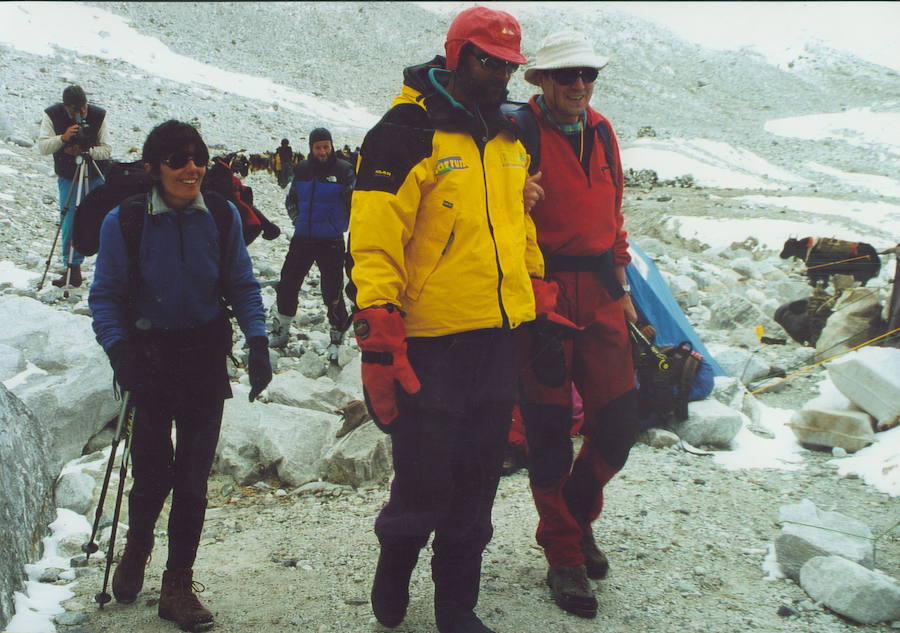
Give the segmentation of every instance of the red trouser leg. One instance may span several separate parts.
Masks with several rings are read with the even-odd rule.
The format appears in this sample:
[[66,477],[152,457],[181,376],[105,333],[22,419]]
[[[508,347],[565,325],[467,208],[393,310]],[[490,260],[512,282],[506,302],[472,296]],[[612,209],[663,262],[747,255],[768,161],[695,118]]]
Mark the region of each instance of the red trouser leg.
[[[629,342],[623,312],[619,303],[611,300],[589,275],[573,274],[560,280],[566,296],[579,298],[562,307],[566,316],[580,323],[589,323],[586,329],[565,345],[568,372],[566,384],[558,388],[549,388],[539,383],[527,366],[522,375],[523,400],[522,412],[528,434],[529,464],[532,492],[540,518],[537,539],[552,566],[569,566],[583,564],[584,558],[581,548],[582,530],[598,517],[603,505],[603,486],[623,467],[634,436],[634,375]],[[584,438],[581,450],[573,465],[570,438],[572,396],[571,379],[584,399],[584,421],[581,431]]]

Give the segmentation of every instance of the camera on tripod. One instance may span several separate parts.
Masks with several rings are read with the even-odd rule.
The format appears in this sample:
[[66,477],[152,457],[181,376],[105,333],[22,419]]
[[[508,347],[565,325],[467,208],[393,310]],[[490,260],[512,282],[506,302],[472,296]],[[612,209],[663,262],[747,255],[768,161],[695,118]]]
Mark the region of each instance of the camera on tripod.
[[84,120],[80,112],[76,111],[74,114],[74,119],[79,128],[77,133],[68,141],[73,145],[78,145],[83,149],[88,149],[90,145],[90,138],[89,136],[90,124]]

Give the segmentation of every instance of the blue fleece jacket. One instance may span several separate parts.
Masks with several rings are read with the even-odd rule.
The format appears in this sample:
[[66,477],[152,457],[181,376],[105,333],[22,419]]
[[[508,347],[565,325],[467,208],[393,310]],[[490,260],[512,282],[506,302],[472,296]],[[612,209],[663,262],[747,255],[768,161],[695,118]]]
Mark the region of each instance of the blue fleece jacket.
[[[236,208],[229,202],[233,218],[228,235],[222,237],[221,246],[226,249],[224,260],[220,260],[220,241],[215,221],[200,196],[186,209],[178,211],[169,209],[154,190],[152,197],[151,215],[145,215],[139,256],[141,281],[135,304],[134,320],[145,317],[154,329],[181,330],[206,324],[223,313],[218,286],[220,261],[225,261],[227,273],[222,280],[222,292],[232,307],[240,327],[247,339],[257,336],[266,336],[264,311],[258,282],[253,275],[251,260],[242,237],[240,217]],[[89,304],[93,314],[93,327],[98,341],[106,351],[118,341],[127,338],[131,325],[126,309],[128,276],[128,254],[120,228],[119,206],[108,213],[102,224],[94,276],[89,295]]]

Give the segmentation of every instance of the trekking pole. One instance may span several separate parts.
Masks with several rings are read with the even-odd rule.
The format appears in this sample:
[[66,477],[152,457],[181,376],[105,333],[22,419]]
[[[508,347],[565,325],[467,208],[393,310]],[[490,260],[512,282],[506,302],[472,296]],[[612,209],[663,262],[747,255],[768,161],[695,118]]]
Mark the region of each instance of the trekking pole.
[[70,187],[67,193],[66,199],[63,205],[60,219],[50,252],[46,261],[45,269],[37,289],[39,291],[41,290],[46,279],[47,273],[52,262],[52,257],[61,232],[62,225],[66,215],[68,212],[72,196],[75,190],[74,187]]
[[120,410],[115,434],[111,444],[111,450],[104,477],[96,510],[89,541],[82,546],[82,551],[86,552],[86,560],[92,554],[99,550],[99,546],[95,540],[105,501],[114,461],[119,443],[121,438],[120,434],[125,416],[127,412],[130,396],[130,392],[125,392]]
[[[119,479],[110,538],[107,554],[102,591],[95,595],[95,599],[99,604],[101,608],[112,599],[107,590],[110,571],[114,554],[115,542],[129,460],[131,435],[135,414],[135,408],[123,406],[123,411],[127,408],[127,415],[121,414],[116,436],[123,435],[125,441],[119,475]],[[125,402],[131,392],[125,392]]]

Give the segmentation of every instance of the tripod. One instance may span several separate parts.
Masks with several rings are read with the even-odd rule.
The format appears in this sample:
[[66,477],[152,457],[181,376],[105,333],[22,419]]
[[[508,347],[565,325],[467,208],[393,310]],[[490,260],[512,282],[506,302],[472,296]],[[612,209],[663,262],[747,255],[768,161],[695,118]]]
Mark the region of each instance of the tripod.
[[[106,182],[103,174],[97,165],[86,151],[75,157],[76,167],[76,173],[71,186],[70,186],[63,206],[59,224],[46,262],[45,269],[37,289],[41,290],[45,281],[52,259],[66,216],[70,211],[73,215],[73,227],[74,225],[74,213],[89,191],[90,177],[90,168],[93,167],[101,181]],[[69,298],[70,266],[66,266],[63,298]],[[71,263],[74,253],[74,240],[70,240],[68,257],[66,262]]]

